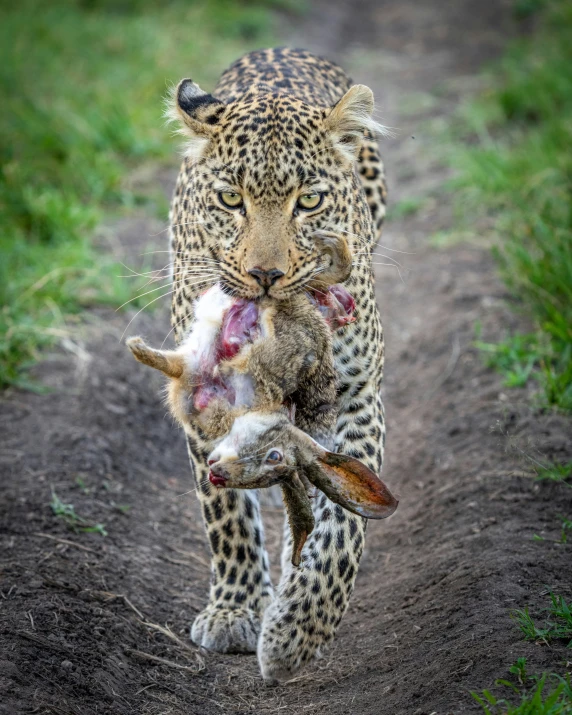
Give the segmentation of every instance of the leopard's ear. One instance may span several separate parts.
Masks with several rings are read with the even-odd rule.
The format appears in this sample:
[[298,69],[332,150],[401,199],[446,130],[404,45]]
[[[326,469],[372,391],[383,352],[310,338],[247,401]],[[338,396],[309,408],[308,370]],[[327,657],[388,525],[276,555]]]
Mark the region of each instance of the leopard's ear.
[[183,79],[170,93],[166,100],[166,108],[165,115],[168,120],[177,122],[180,127],[179,132],[192,140],[190,153],[197,155],[216,131],[216,126],[227,106],[222,101],[204,91],[194,82],[190,79]]
[[335,149],[348,161],[352,162],[357,159],[366,131],[373,135],[386,133],[385,129],[372,118],[374,107],[374,98],[372,90],[364,85],[353,85],[328,112],[325,119],[325,126],[331,137]]
[[170,378],[178,379],[183,375],[184,369],[184,359],[182,355],[174,351],[164,351],[152,349],[139,337],[132,337],[125,342],[135,358],[140,362],[161,371]]

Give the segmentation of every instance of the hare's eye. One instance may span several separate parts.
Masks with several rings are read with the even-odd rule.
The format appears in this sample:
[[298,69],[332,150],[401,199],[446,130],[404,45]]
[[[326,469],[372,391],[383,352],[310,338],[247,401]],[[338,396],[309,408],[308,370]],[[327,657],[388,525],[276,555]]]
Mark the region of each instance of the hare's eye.
[[272,450],[266,455],[265,462],[269,464],[276,464],[282,461],[283,457],[280,451],[276,450]]

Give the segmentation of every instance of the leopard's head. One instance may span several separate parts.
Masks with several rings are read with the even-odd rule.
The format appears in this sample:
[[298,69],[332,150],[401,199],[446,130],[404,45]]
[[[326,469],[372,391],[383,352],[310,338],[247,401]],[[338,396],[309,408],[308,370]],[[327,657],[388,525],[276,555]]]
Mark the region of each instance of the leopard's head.
[[378,127],[371,117],[374,105],[372,91],[364,85],[355,85],[333,106],[325,108],[306,104],[297,98],[268,87],[255,87],[235,101],[226,103],[203,91],[191,80],[180,81],[173,93],[170,110],[188,141],[185,193],[179,197],[179,214],[175,216],[175,264],[183,275],[194,254],[204,256],[202,265],[215,271],[224,286],[235,295],[253,300],[266,294],[277,299],[284,299],[310,285],[320,286],[320,276],[326,276],[331,259],[319,238],[328,234],[342,237],[353,250],[359,250],[371,237],[371,217],[355,167],[365,133],[375,132]]

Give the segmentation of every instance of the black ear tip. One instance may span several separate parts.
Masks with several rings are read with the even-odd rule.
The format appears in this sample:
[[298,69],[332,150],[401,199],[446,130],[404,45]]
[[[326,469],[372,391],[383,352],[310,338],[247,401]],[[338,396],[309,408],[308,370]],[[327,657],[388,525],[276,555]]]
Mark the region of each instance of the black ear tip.
[[[212,124],[216,122],[224,105],[217,99],[203,90],[194,82],[190,79],[184,79],[179,84],[177,92],[177,102],[180,109],[188,115],[202,121]],[[197,111],[207,109],[206,116],[202,114],[197,115]],[[218,111],[210,112],[211,107]],[[213,108],[212,105],[218,105]]]
[[182,107],[191,100],[195,99],[200,92],[197,92],[198,86],[190,78],[186,78],[181,80],[178,86],[177,93],[177,101]]

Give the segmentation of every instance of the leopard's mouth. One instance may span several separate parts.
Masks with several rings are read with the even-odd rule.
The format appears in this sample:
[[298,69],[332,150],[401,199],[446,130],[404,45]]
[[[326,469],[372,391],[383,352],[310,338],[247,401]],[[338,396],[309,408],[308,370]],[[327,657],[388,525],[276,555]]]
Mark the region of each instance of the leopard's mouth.
[[225,275],[221,276],[221,284],[226,292],[234,297],[241,298],[248,300],[258,300],[267,297],[277,300],[284,300],[296,293],[301,293],[307,290],[308,286],[312,279],[312,273],[301,279],[288,280],[288,275],[281,278],[270,286],[262,286],[254,281],[250,281],[248,276],[242,276],[240,281],[233,276]]

